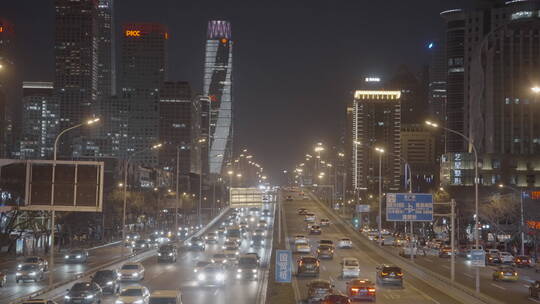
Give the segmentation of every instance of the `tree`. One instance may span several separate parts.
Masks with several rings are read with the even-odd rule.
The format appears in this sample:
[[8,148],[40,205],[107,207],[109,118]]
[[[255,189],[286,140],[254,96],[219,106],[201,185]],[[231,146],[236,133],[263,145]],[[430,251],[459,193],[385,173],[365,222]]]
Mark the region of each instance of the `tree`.
[[480,220],[486,222],[490,225],[490,229],[494,234],[495,237],[502,233],[514,235],[518,233],[519,229],[519,222],[520,212],[519,201],[511,194],[504,195],[496,194],[491,197],[489,202],[481,205],[479,210],[480,216]]

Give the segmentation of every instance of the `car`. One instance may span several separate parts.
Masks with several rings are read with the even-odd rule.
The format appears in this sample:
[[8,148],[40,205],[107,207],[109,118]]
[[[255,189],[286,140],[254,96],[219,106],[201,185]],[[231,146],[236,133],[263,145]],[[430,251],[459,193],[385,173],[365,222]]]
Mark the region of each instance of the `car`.
[[268,224],[266,220],[259,220],[258,224],[257,222],[257,227],[263,228],[267,228],[268,226]]
[[353,257],[344,257],[346,258],[342,258],[341,264],[342,270],[342,278],[346,278],[351,277],[355,278],[360,276],[360,268],[358,259]]
[[501,260],[498,254],[489,254],[489,253],[485,255],[486,260],[486,264],[489,265],[497,265],[501,264]]
[[91,278],[91,282],[98,284],[101,288],[103,293],[115,294],[119,292],[120,288],[119,275],[116,270],[98,270]]
[[500,254],[500,250],[498,249],[496,249],[490,248],[486,250],[486,254],[491,254],[498,255]]
[[35,282],[42,280],[44,275],[43,268],[38,265],[40,264],[36,264],[33,263],[29,264],[22,264],[22,266],[21,267],[17,269],[15,279],[17,284],[20,281],[27,281],[31,280]]
[[492,274],[492,279],[495,281],[517,281],[519,278],[518,274],[513,267],[509,266],[500,266],[496,268]]
[[33,299],[29,299],[25,301],[21,302],[21,304],[56,304],[58,303],[52,300],[43,299],[35,298]]
[[392,245],[397,247],[405,245],[407,242],[407,240],[405,238],[397,237],[394,240],[394,244]]
[[471,245],[473,246],[469,246],[466,251],[466,257],[467,259],[471,259],[472,257],[472,253],[471,255],[472,250],[484,250],[483,246],[481,245],[475,246],[477,245]]
[[204,241],[201,237],[192,237],[188,242],[187,244],[190,250],[194,250],[205,251],[206,247],[206,245]]
[[225,235],[225,231],[226,231],[225,227],[219,227],[217,230],[218,235],[221,236]]
[[534,299],[540,299],[540,281],[538,280],[531,282],[529,286],[529,296]]
[[338,242],[338,248],[343,249],[351,249],[352,247],[352,240],[349,238],[340,238]]
[[319,245],[328,245],[334,247],[334,242],[331,240],[326,239],[322,239],[318,241]]
[[292,196],[288,195],[286,198],[286,201],[293,201],[293,200]]
[[320,235],[322,234],[322,230],[320,226],[316,225],[312,225],[309,231],[310,234],[313,235]]
[[499,256],[501,259],[501,263],[513,263],[514,261],[514,256],[512,255],[508,252],[501,252],[500,251]]
[[3,287],[5,287],[7,283],[7,274],[4,272],[0,272],[0,288]]
[[140,239],[140,235],[137,233],[128,233],[125,238],[125,242],[131,244],[131,242],[133,242],[139,239]]
[[102,289],[98,284],[90,282],[80,282],[74,284],[68,291],[64,298],[64,304],[77,304],[81,303],[86,304],[97,303],[101,303],[102,297]]
[[403,273],[400,267],[388,265],[380,265],[382,266],[377,266],[376,270],[376,280],[378,284],[385,285],[385,284],[398,285],[403,288]]
[[36,256],[28,256],[30,257],[25,257],[22,262],[17,265],[17,269],[21,268],[24,264],[37,264],[44,272],[48,271],[48,262],[46,259]]
[[206,243],[217,243],[218,241],[218,237],[217,233],[213,232],[209,232],[204,238]]
[[307,213],[305,216],[304,221],[308,222],[312,222],[316,221],[316,217],[314,213]]
[[309,211],[305,208],[299,208],[297,212],[299,216],[300,215],[306,215],[308,212]]
[[319,303],[326,298],[327,295],[333,294],[334,290],[333,291],[334,285],[329,282],[331,281],[325,280],[312,280],[307,285],[308,292],[307,290],[307,303],[310,304],[315,303]]
[[307,243],[297,243],[296,245],[295,243],[294,251],[297,253],[310,253],[311,251],[311,246]]
[[175,245],[169,244],[164,244],[166,245],[162,245],[158,248],[157,255],[157,259],[158,263],[162,261],[175,263],[177,260],[177,249]]
[[257,254],[259,253],[253,252],[249,252],[244,255],[246,256],[250,256],[256,259],[257,263],[259,264],[261,259],[259,255]]
[[136,262],[129,262],[124,264],[123,264],[119,271],[119,276],[122,281],[140,281],[144,279],[145,270],[144,266],[140,263]]
[[297,261],[297,274],[298,276],[307,275],[318,276],[320,271],[320,262],[316,257],[312,256],[301,256]]
[[533,262],[531,257],[526,255],[515,256],[514,262],[515,266],[520,267],[534,267]]
[[226,254],[222,253],[217,253],[212,256],[211,261],[213,263],[226,265],[228,264],[228,260]]
[[259,274],[258,273],[258,267],[259,263],[258,258],[252,255],[241,255],[238,260],[236,278],[239,279],[257,279]]
[[226,281],[226,271],[223,265],[215,264],[209,264],[201,269],[197,274],[197,279],[200,285],[213,285],[224,286]]
[[308,244],[309,242],[306,236],[299,234],[294,236],[294,244]]
[[132,246],[133,250],[138,251],[144,250],[150,248],[149,242],[147,240],[139,239],[135,241]]
[[182,304],[182,293],[178,290],[154,290],[151,294],[149,300],[149,304]]
[[331,294],[329,295],[328,295],[323,299],[321,303],[324,304],[348,304],[352,303],[348,296],[340,294]]
[[451,257],[452,253],[452,248],[449,246],[444,246],[439,249],[439,257],[443,258],[450,257]]
[[322,244],[324,245],[319,245],[317,249],[317,258],[321,259],[325,258],[326,259],[333,259],[334,251],[334,247],[330,245],[328,245]]
[[266,230],[265,230],[261,228],[258,228],[251,234],[254,235],[266,236],[267,234]]
[[[215,263],[214,261],[197,261],[197,263],[195,265],[193,270],[195,274],[196,273],[199,272],[201,269],[210,264]],[[220,263],[222,262],[217,262]]]
[[248,223],[244,221],[241,221],[239,224],[239,228],[241,229],[245,229],[244,230],[248,228]]
[[358,301],[367,300],[375,302],[376,300],[376,287],[374,283],[367,279],[356,279],[347,282],[347,294],[352,301]]
[[330,224],[330,220],[326,218],[321,218],[320,221],[320,226],[329,226]]
[[148,304],[149,302],[150,294],[149,289],[143,286],[129,286],[122,289],[119,294],[119,297],[116,299],[115,304]]
[[87,250],[80,249],[78,250],[73,250],[69,252],[64,257],[65,264],[66,263],[87,263],[89,254]]
[[240,252],[238,243],[234,241],[227,241],[229,242],[225,242],[222,248],[223,249],[223,253],[226,255],[229,260],[233,260],[237,258],[239,256]]
[[395,237],[391,236],[385,236],[384,238],[383,236],[382,245],[385,246],[393,246],[395,239]]

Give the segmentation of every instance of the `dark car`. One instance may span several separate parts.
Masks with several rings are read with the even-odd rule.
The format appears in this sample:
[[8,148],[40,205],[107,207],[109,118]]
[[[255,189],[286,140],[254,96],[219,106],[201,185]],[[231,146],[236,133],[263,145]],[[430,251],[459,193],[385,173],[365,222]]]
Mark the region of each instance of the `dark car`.
[[298,276],[305,275],[309,275],[318,276],[320,271],[320,261],[316,258],[312,256],[301,256],[297,261],[297,274]]
[[347,282],[347,292],[350,299],[354,301],[366,300],[375,301],[376,299],[376,289],[374,284],[370,280],[366,279],[355,279]]
[[529,287],[529,296],[532,298],[536,299],[540,299],[540,281],[536,280],[537,281],[532,282]]
[[307,292],[307,303],[311,304],[312,303],[319,303],[323,300],[329,295],[333,293],[333,286],[330,281],[324,280],[313,280],[307,284],[308,291]]
[[75,283],[70,290],[69,288],[67,295],[64,298],[64,304],[84,304],[101,303],[102,297],[102,291],[101,287],[97,284],[92,282],[82,282],[80,283]]
[[305,208],[299,208],[297,213],[299,214],[297,215],[306,215],[308,212],[309,211]]
[[376,279],[378,284],[384,285],[385,284],[399,285],[399,286],[403,287],[403,273],[400,267],[394,266],[383,265],[377,267]]
[[135,241],[133,245],[133,249],[136,251],[144,250],[150,248],[149,244],[147,240],[139,239]]
[[163,262],[163,261],[175,263],[177,259],[177,251],[176,246],[175,246],[171,244],[167,244],[159,247],[157,255],[157,258],[158,262]]
[[501,264],[501,260],[498,254],[486,254],[485,256],[486,260],[486,264],[491,265],[496,265]]
[[286,201],[293,201],[293,200],[292,196],[288,195],[286,198]]
[[206,244],[204,240],[200,237],[192,237],[190,241],[188,243],[189,249],[193,250],[197,250],[204,251],[206,247]]
[[19,283],[19,281],[26,281],[31,280],[35,282],[42,280],[44,275],[42,267],[41,267],[37,264],[23,264],[22,266],[17,269],[16,276],[16,283]]
[[65,263],[86,263],[88,259],[89,254],[88,251],[84,250],[73,250],[64,256],[64,259]]
[[237,267],[237,271],[236,278],[239,279],[257,279],[259,274],[258,273],[258,262],[257,257],[256,257],[252,255],[243,255],[239,257]]
[[313,235],[317,234],[318,235],[322,234],[322,231],[320,226],[316,225],[311,225],[309,232],[309,233]]
[[352,303],[348,296],[337,294],[332,294],[327,296],[323,299],[322,304],[350,304]]
[[333,259],[334,254],[334,250],[333,246],[327,245],[319,245],[317,249],[317,257],[321,259],[324,258],[329,259]]
[[521,256],[516,256],[514,260],[514,264],[518,267],[533,267],[532,258],[529,256],[523,255],[519,255]]
[[97,283],[101,288],[103,293],[115,294],[118,293],[120,288],[119,275],[116,270],[100,270],[95,273],[92,277],[91,283]]

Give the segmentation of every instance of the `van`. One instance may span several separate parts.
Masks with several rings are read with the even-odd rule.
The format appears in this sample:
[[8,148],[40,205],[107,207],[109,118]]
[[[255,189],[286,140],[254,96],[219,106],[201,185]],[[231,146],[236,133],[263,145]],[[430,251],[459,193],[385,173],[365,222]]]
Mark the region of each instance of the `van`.
[[149,304],[182,304],[182,295],[180,291],[178,290],[156,290],[151,293],[149,300]]

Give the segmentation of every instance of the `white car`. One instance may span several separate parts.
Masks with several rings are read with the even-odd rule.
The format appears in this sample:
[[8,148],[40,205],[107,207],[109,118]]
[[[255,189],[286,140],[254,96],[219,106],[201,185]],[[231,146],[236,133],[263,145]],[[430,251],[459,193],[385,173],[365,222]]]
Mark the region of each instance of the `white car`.
[[295,246],[297,244],[308,244],[308,239],[303,235],[296,235],[294,241]]
[[360,275],[360,270],[359,263],[358,259],[351,257],[346,257],[344,258],[343,258],[341,263],[342,269],[342,276],[343,278],[352,277],[359,277]]
[[132,262],[128,262],[130,263],[125,263],[120,269],[118,272],[121,280],[135,280],[139,281],[144,279],[144,275],[145,271],[144,266],[140,263]]
[[300,243],[295,245],[295,252],[298,253],[311,253],[311,246],[307,243]]
[[129,287],[122,289],[119,296],[115,302],[115,304],[148,304],[150,295],[149,291],[146,287],[142,286],[129,286]]
[[345,248],[349,249],[352,248],[352,240],[349,238],[341,238],[338,242],[338,248]]
[[227,257],[225,253],[217,253],[212,256],[211,261],[213,263],[226,265],[228,262],[228,261]]
[[499,256],[501,260],[501,263],[513,263],[514,259],[514,256],[508,252],[501,252],[500,251]]
[[316,217],[314,213],[309,213],[305,215],[305,221],[310,222],[314,222],[316,219]]

